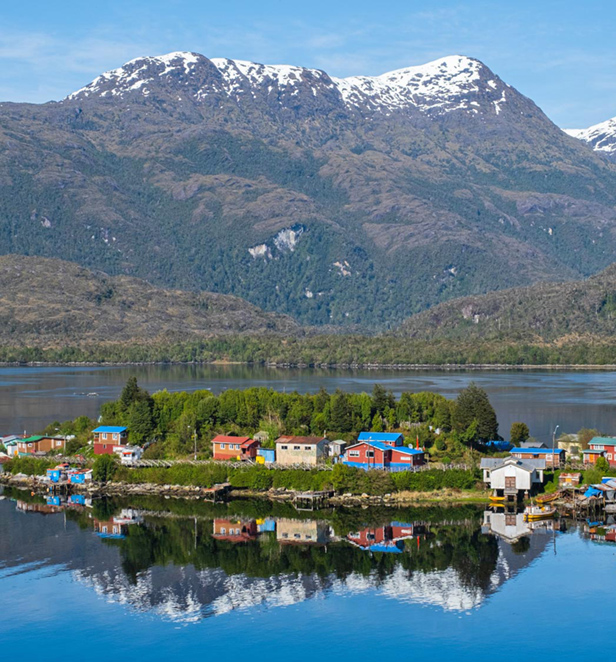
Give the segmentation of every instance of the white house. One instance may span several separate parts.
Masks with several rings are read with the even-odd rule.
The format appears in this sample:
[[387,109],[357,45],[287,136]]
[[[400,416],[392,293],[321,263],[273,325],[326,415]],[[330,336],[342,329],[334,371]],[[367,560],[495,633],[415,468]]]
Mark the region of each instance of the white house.
[[512,457],[506,458],[482,458],[481,463],[481,468],[483,472],[483,479],[498,496],[517,496],[519,492],[530,493],[536,486],[543,484],[543,474],[546,466],[545,459],[527,459],[523,460]]
[[119,456],[122,465],[130,465],[134,462],[140,460],[142,456],[144,451],[142,447],[136,446],[113,446],[113,452]]

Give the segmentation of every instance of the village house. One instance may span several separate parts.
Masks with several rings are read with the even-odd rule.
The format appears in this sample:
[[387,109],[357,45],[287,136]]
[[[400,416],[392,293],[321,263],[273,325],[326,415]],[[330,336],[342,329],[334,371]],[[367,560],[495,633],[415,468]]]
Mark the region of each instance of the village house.
[[377,438],[388,433],[370,433],[375,440],[364,440],[360,434],[358,443],[352,445],[347,448],[341,460],[345,465],[366,470],[375,469],[394,471],[404,471],[425,464],[425,454],[423,450],[406,447],[401,445],[402,436],[397,434],[398,439],[386,438],[383,442]]
[[511,456],[517,459],[524,460],[544,460],[546,467],[557,468],[564,465],[565,459],[565,450],[557,448],[555,449],[540,448],[535,446],[535,447],[526,448],[515,447],[511,449]]
[[224,540],[234,543],[242,543],[256,540],[259,532],[257,526],[256,520],[223,519],[218,518],[213,521],[213,538],[220,540]]
[[121,539],[125,538],[128,532],[128,527],[134,524],[139,524],[143,522],[143,517],[136,512],[129,508],[121,511],[119,515],[104,521],[96,519],[93,520],[94,530],[98,536],[102,538]]
[[604,457],[612,467],[616,466],[616,438],[610,437],[593,437],[589,443],[589,450],[598,451],[604,451]]
[[513,456],[506,458],[481,458],[481,466],[483,473],[483,481],[489,484],[490,489],[494,490],[495,496],[517,497],[521,494],[526,496],[543,483],[543,474],[546,467],[545,460],[536,458],[521,460]]
[[40,435],[32,436],[17,440],[14,447],[19,455],[23,454],[46,453],[55,450],[61,450],[65,447],[66,441],[66,437],[56,436],[55,437]]
[[331,458],[338,458],[343,454],[347,444],[344,440],[338,439],[328,443],[328,456]]
[[217,435],[212,441],[213,457],[214,460],[227,460],[225,461],[238,460],[242,461],[249,460],[255,460],[260,444],[259,442],[249,437],[241,437],[221,435]]
[[316,465],[326,459],[328,440],[322,437],[282,436],[276,440],[276,460],[277,464],[288,465],[302,464],[309,465]]
[[93,444],[94,454],[99,455],[106,454],[110,455],[117,451],[113,447],[126,446],[128,443],[128,432],[126,427],[122,426],[100,426],[93,430],[94,437]]

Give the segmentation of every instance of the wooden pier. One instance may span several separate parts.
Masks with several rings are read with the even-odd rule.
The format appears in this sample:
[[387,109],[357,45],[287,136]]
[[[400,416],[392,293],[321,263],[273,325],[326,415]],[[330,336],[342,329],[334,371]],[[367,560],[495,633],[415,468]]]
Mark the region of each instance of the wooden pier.
[[297,510],[307,510],[309,511],[326,506],[329,499],[335,493],[331,491],[308,492],[295,494],[293,498],[293,504]]

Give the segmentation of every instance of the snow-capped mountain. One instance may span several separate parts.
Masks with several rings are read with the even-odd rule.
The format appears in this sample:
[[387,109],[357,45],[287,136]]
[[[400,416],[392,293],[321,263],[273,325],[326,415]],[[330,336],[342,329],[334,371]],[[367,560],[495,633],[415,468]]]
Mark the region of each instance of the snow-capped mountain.
[[[611,264],[616,247],[616,166],[565,134],[535,104],[476,59],[456,55],[377,76],[337,78],[319,70],[287,65],[267,65],[180,52],[154,57],[141,57],[102,75],[62,101],[40,105],[0,103],[0,180],[7,194],[0,196],[0,218],[8,229],[0,235],[0,252],[58,257],[109,273],[137,276],[161,286],[235,294],[268,311],[288,314],[304,324],[392,328],[417,311],[455,297],[535,283],[587,277]],[[293,238],[293,247],[280,244],[284,237]]]
[[616,117],[592,126],[586,129],[565,129],[566,133],[587,143],[596,151],[600,152],[611,158],[616,159]]
[[116,69],[104,73],[88,85],[68,96],[67,100],[82,100],[94,97],[123,99],[129,95],[147,97],[159,92],[162,85],[172,86],[177,93],[177,101],[205,102],[209,96],[222,94],[241,105],[263,99],[283,106],[287,98],[294,98],[297,103],[307,97],[322,98],[349,111],[390,113],[398,110],[411,109],[437,114],[460,110],[475,114],[486,112],[498,115],[506,103],[511,89],[478,60],[461,56],[446,57],[424,65],[401,69],[378,76],[357,76],[346,78],[335,78],[320,70],[284,65],[266,65],[238,60],[219,58],[208,59],[202,55],[188,52],[176,52],[161,56],[137,58]]

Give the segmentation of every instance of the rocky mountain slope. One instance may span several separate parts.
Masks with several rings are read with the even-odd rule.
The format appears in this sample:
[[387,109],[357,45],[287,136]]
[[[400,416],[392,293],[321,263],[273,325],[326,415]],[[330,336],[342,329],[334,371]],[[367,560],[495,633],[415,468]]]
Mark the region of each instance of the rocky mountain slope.
[[574,279],[594,273],[611,263],[616,246],[616,166],[560,130],[536,106],[477,60],[457,56],[375,77],[332,78],[325,72],[288,66],[271,66],[174,52],[166,56],[140,58],[103,75],[60,102],[41,105],[0,103],[0,252],[57,257],[109,273],[136,276],[161,286],[236,294],[265,309],[290,314],[304,323],[390,328],[413,313],[446,299],[541,281]]
[[205,292],[194,293],[160,289],[136,278],[123,276],[111,277],[99,272],[93,272],[70,263],[51,259],[9,255],[0,257],[0,345],[58,346],[68,343],[169,341],[194,340],[203,337],[233,333],[266,334],[280,333],[295,334],[299,326],[286,316],[267,313],[236,297]]
[[406,320],[396,332],[401,336],[422,339],[458,339],[468,341],[475,339],[491,340],[502,339],[509,341],[571,341],[595,338],[609,339],[616,335],[616,263],[602,272],[584,281],[557,283],[544,283],[471,297],[465,297],[441,304],[429,310],[413,316]]

